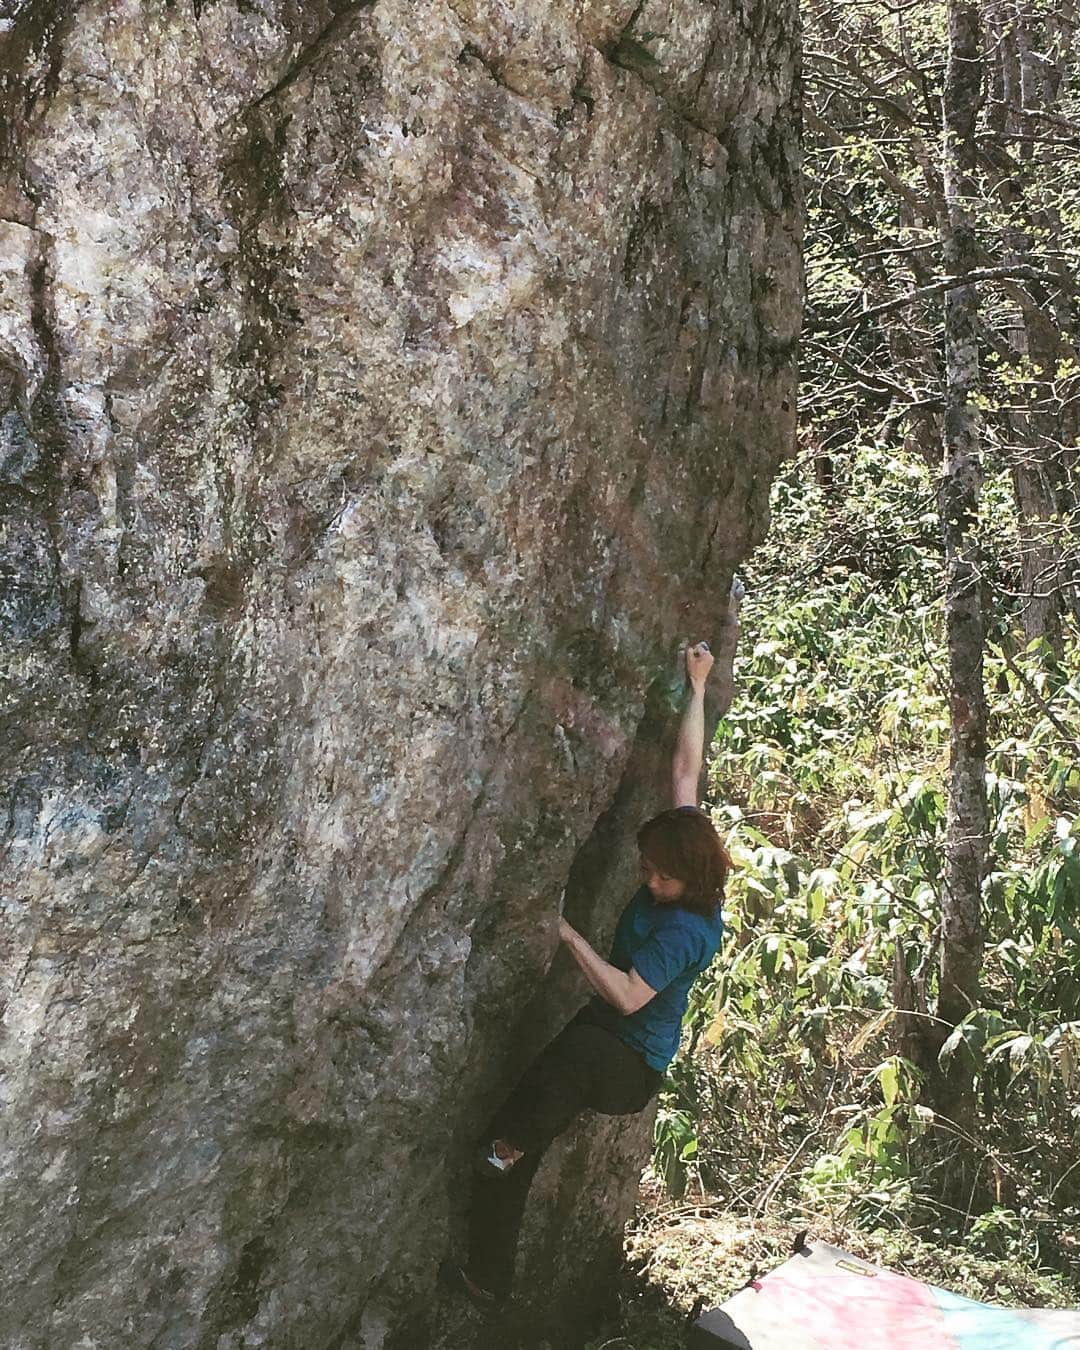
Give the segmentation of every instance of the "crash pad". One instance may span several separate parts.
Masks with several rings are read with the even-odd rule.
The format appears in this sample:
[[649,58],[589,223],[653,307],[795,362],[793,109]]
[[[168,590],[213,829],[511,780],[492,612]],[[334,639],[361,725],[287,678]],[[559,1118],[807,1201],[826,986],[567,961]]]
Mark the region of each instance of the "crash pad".
[[688,1350],[1080,1350],[1080,1310],[1010,1309],[973,1301],[868,1263],[832,1245],[810,1239],[777,1269],[754,1280],[720,1307],[702,1315],[692,1326]]

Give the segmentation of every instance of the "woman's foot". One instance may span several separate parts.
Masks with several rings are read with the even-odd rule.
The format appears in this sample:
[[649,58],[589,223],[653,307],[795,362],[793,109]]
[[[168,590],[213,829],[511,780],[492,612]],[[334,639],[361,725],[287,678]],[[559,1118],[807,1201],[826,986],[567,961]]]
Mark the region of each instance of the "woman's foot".
[[492,1141],[482,1149],[477,1159],[478,1170],[485,1176],[503,1176],[524,1156],[522,1151],[516,1149],[505,1140],[497,1139]]
[[441,1283],[450,1290],[465,1297],[476,1307],[484,1311],[494,1311],[501,1307],[505,1299],[475,1283],[464,1268],[452,1261],[448,1260],[442,1263],[439,1273]]

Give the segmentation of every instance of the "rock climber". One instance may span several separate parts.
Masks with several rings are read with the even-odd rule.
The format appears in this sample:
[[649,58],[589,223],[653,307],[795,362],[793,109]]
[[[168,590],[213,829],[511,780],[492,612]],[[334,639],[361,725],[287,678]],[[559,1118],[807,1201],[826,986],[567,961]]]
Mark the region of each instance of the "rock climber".
[[704,746],[704,690],[715,658],[704,642],[688,647],[685,660],[692,693],[681,724],[672,763],[673,807],[647,821],[637,833],[642,882],[618,920],[609,960],[605,960],[564,918],[559,920],[559,937],[596,993],[532,1063],[489,1124],[476,1157],[469,1218],[469,1251],[465,1266],[447,1262],[442,1277],[479,1307],[495,1309],[509,1297],[520,1225],[531,1181],[547,1147],[586,1108],[611,1116],[640,1113],[657,1093],[665,1070],[677,1052],[690,986],[714,959],[723,931],[720,904],[731,861],[708,815],[697,805]]

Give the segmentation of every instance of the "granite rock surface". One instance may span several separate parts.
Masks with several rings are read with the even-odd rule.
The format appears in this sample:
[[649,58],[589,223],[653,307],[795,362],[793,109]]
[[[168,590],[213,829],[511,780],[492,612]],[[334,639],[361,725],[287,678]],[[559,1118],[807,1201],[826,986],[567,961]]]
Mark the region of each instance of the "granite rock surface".
[[[253,1346],[377,1350],[493,1342],[435,1296],[436,1264],[461,1235],[466,1146],[530,1054],[581,1003],[585,987],[553,941],[560,892],[571,920],[602,947],[635,880],[634,828],[665,803],[665,764],[678,712],[670,682],[680,640],[720,637],[732,571],[766,529],[768,482],[792,442],[801,301],[797,4],[781,0],[14,0],[0,25],[0,896],[1,1343],[12,1350],[235,1350]],[[538,1176],[525,1247],[531,1300],[569,1336],[602,1300],[647,1150],[648,1121],[586,1121]]]

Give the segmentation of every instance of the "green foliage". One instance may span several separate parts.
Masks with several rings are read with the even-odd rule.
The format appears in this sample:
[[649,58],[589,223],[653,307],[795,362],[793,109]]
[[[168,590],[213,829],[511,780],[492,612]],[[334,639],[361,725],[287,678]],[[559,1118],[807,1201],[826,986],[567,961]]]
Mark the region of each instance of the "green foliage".
[[688,1171],[697,1151],[697,1139],[693,1120],[687,1112],[668,1106],[663,1106],[658,1110],[655,1122],[654,1133],[655,1150],[654,1165],[664,1182],[669,1194],[680,1199],[685,1191],[688,1178]]
[[[976,538],[987,620],[989,866],[982,893],[985,948],[980,1005],[955,1029],[934,1022],[943,907],[950,717],[938,496],[947,379],[941,342],[946,309],[941,104],[947,43],[944,4],[840,6],[812,1],[805,7],[809,320],[803,332],[802,455],[774,484],[772,533],[753,561],[733,706],[714,742],[712,802],[737,864],[728,899],[730,936],[717,964],[692,994],[684,1044],[657,1127],[657,1168],[678,1195],[698,1183],[741,1206],[842,1211],[868,1229],[962,1236],[968,1249],[1065,1261],[1078,1255],[1080,1076],[1080,652],[1075,595],[1080,509],[1076,475],[1076,322],[1068,285],[1080,232],[1080,194],[1060,137],[1080,112],[1074,33],[1048,4],[986,13],[985,61],[973,227],[984,266],[1023,264],[1045,280],[1000,277],[979,283],[981,385],[974,396],[983,473]],[[945,1208],[941,1142],[955,1127],[922,1104],[954,1055],[970,1056],[978,1098],[977,1138],[963,1141],[981,1161],[965,1212]],[[1063,638],[1026,644],[1019,605],[1037,563],[1045,584],[1063,594]],[[1034,91],[1047,121],[1008,104],[1019,52],[1036,52],[1054,74]]]
[[[804,6],[808,320],[802,333],[801,456],[774,484],[772,529],[749,578],[734,708],[716,733],[711,808],[737,863],[727,902],[729,938],[713,970],[696,985],[657,1128],[657,1171],[677,1196],[700,1186],[742,1213],[856,1224],[876,1242],[908,1253],[917,1231],[943,1266],[956,1240],[950,1287],[961,1289],[977,1262],[1064,1267],[1080,1255],[1080,823],[1080,640],[1075,583],[1080,555],[1080,491],[1076,476],[1076,312],[1070,287],[1080,233],[1080,189],[1062,138],[1080,114],[1074,28],[1049,3],[981,13],[986,29],[973,226],[983,266],[1022,264],[1044,280],[1000,276],[979,283],[980,386],[974,396],[983,478],[976,538],[986,617],[988,868],[982,892],[985,947],[980,1003],[957,1028],[937,1026],[935,1015],[942,934],[950,717],[938,496],[947,396],[943,335],[946,308],[941,116],[948,8],[942,4],[840,6],[812,1]],[[979,1165],[962,1211],[943,1202],[955,1125],[924,1105],[954,1055],[971,1057],[979,1103],[972,1136],[961,1141]],[[1019,598],[1044,587],[1062,596],[1063,636],[1026,644]],[[1037,107],[1009,105],[1022,52],[1036,52],[1048,78],[1031,87]]]
[[[683,1057],[675,1064],[656,1129],[656,1169],[676,1196],[695,1183],[731,1199],[843,1210],[869,1227],[968,1225],[967,1239],[991,1255],[1013,1243],[1053,1246],[1039,1225],[1061,1237],[1060,1217],[1080,1204],[1080,1168],[1066,1176],[1060,1159],[1075,1152],[1080,1054],[1080,762],[1080,680],[1075,633],[1060,664],[1016,644],[1014,624],[1002,623],[986,666],[991,733],[988,763],[992,866],[985,885],[986,957],[983,1004],[945,1042],[944,1057],[963,1047],[975,1057],[983,1119],[984,1187],[992,1202],[977,1226],[940,1211],[940,1178],[926,1168],[926,1136],[948,1127],[919,1101],[930,1065],[904,1054],[912,1023],[897,997],[915,992],[931,1016],[944,868],[948,718],[940,577],[925,468],[866,447],[853,456],[841,489],[806,485],[794,467],[775,485],[773,534],[759,556],[745,606],[736,704],[718,730],[712,759],[712,809],[737,864],[726,905],[729,934],[719,960],[692,992]],[[987,512],[1000,511],[998,483],[990,483]]]

